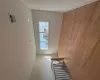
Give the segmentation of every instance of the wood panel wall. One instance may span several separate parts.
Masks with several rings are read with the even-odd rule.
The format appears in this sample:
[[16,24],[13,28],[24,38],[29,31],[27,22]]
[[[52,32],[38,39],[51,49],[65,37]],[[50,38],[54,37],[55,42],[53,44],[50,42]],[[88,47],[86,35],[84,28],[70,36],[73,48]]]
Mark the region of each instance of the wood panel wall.
[[65,13],[63,15],[63,21],[61,30],[59,46],[59,50],[58,53],[59,57],[65,57],[66,59],[66,61],[65,61],[68,67],[70,72],[71,72],[73,79],[74,80],[100,80],[100,1],[98,1],[93,3],[92,3],[82,7],[76,9]]

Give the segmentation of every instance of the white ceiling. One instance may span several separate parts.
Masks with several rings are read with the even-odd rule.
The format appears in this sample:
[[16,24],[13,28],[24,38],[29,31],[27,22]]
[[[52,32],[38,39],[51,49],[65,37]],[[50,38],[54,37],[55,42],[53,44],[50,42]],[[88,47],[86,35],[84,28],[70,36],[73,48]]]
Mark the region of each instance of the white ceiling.
[[64,12],[77,8],[87,4],[91,3],[95,1],[98,1],[96,0],[22,0],[22,2],[26,4],[29,8],[39,10],[44,10],[51,11]]
[[68,11],[74,9],[78,7],[80,7],[86,4],[92,3],[93,2],[98,0],[22,0],[22,2],[24,2],[28,7],[32,9],[41,10],[54,11],[63,12]]

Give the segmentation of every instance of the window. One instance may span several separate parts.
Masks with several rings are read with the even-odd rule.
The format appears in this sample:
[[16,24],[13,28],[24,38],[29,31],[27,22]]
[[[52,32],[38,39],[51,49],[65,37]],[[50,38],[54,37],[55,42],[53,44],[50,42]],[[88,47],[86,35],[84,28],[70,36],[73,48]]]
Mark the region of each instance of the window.
[[49,29],[48,31],[49,26],[49,22],[39,22],[39,31],[40,43],[40,49],[43,50],[48,50],[48,39]]

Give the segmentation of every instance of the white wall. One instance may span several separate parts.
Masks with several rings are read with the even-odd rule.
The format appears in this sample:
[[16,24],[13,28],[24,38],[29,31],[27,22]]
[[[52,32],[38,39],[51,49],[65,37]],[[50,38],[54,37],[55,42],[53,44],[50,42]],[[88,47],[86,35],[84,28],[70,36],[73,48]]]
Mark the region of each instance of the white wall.
[[[31,12],[29,8],[28,8],[22,3],[18,0],[0,0],[0,80],[29,80],[31,74],[35,59],[35,53],[36,55],[35,48],[35,43],[33,29],[32,21],[31,17]],[[17,22],[15,23],[11,23],[9,18],[8,13],[15,15],[16,17]],[[30,19],[30,22],[28,22],[28,19]]]
[[[37,54],[53,54],[57,53],[58,49],[58,44],[59,40],[60,30],[62,19],[62,13],[55,12],[43,11],[36,10],[32,10],[33,22],[35,34],[36,44]],[[48,44],[49,48],[47,51],[41,51],[39,45],[39,21],[49,21],[49,46]]]

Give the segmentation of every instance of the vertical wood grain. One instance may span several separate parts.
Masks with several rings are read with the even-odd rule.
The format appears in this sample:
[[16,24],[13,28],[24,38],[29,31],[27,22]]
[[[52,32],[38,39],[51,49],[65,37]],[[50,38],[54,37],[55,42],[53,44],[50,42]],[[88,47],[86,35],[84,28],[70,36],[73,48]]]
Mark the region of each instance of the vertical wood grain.
[[63,15],[63,22],[61,30],[59,45],[59,49],[58,53],[59,57],[65,57],[66,59],[66,63],[73,77],[73,80],[100,80],[100,1],[98,1],[76,9],[65,13]]

